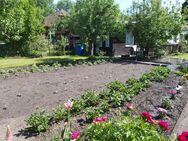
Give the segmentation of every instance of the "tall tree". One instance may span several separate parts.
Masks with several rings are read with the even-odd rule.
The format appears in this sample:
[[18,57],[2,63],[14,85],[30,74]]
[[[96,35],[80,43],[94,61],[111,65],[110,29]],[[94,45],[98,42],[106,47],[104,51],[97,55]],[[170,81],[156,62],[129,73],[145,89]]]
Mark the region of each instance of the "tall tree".
[[118,17],[120,17],[120,11],[119,6],[114,3],[114,0],[77,0],[75,8],[71,13],[69,18],[68,16],[68,24],[72,32],[81,36],[82,39],[88,42],[90,55],[94,55],[94,44],[96,43],[97,39],[103,39],[111,34],[112,34],[113,30],[118,22]]
[[[47,16],[52,13],[55,9],[54,0],[35,0],[35,2],[36,6],[41,8],[43,11],[43,15],[46,16]],[[32,1],[34,0],[30,0]]]
[[40,9],[37,8],[33,5],[27,0],[18,0],[20,1],[14,0],[7,0],[1,2],[0,13],[0,30],[1,28],[0,36],[0,40],[5,42],[8,44],[12,44],[10,45],[14,48],[16,48],[17,43],[24,41],[29,40],[30,37],[38,33],[42,30],[42,21]]
[[143,48],[147,50],[150,48],[154,48],[159,46],[164,43],[166,43],[168,39],[172,39],[173,36],[176,36],[181,32],[182,20],[180,9],[175,6],[171,5],[165,6],[162,5],[162,0],[145,0],[141,2],[134,2],[131,11],[130,29],[134,32],[136,42]]
[[75,5],[75,2],[71,0],[60,0],[57,4],[56,8],[60,10],[62,9],[68,12],[70,12],[70,10],[72,10]]

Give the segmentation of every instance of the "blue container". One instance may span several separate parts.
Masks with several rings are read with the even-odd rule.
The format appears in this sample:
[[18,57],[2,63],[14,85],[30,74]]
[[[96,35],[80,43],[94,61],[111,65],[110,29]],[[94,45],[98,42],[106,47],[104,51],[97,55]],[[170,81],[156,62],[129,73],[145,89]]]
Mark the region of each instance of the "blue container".
[[80,44],[76,44],[75,47],[76,51],[76,55],[83,55],[84,53],[84,46],[83,45],[79,43]]

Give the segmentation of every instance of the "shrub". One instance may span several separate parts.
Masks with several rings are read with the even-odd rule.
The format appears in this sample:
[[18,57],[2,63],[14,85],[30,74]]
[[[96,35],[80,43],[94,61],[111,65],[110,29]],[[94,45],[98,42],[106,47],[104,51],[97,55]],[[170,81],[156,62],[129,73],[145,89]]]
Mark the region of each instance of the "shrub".
[[154,126],[144,121],[142,118],[138,117],[122,117],[122,118],[115,120],[107,122],[95,123],[89,126],[82,134],[81,139],[78,140],[81,141],[168,141],[168,140],[163,134],[159,133],[158,132],[156,126]]
[[49,126],[49,121],[51,117],[50,118],[50,114],[44,111],[38,111],[40,112],[33,113],[26,122],[27,122],[27,124],[31,126],[32,131],[37,132],[42,132],[47,130]]
[[84,100],[85,106],[86,107],[95,106],[99,104],[99,96],[94,92],[96,91],[89,90],[85,92],[84,95],[83,94],[81,98]]
[[63,105],[60,105],[56,107],[53,111],[53,117],[56,122],[58,122],[62,120],[66,120],[67,118],[67,114],[68,114]]
[[71,113],[74,114],[78,114],[84,107],[84,100],[82,99],[78,99],[73,101],[73,106],[71,110]]
[[88,107],[87,109],[86,107],[85,115],[87,123],[88,122],[92,122],[94,118],[100,117],[101,115],[101,113],[103,113],[102,109],[98,108]]
[[46,38],[45,40],[45,37],[41,35],[39,35],[35,36],[31,41],[28,41],[26,49],[28,51],[26,51],[28,56],[35,57],[39,57],[46,56],[48,53],[50,49],[51,47],[52,49],[52,46]]

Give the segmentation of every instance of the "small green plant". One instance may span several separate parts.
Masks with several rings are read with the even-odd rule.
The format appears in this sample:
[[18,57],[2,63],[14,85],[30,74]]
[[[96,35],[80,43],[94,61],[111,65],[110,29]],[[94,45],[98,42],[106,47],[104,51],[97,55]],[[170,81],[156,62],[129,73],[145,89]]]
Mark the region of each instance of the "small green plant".
[[34,113],[30,116],[28,120],[26,120],[27,124],[31,126],[32,131],[37,132],[43,132],[47,130],[49,126],[49,121],[51,117],[50,114],[44,111],[41,111]]
[[99,96],[94,92],[96,91],[89,90],[85,92],[84,95],[83,94],[81,98],[84,100],[85,106],[86,107],[94,106],[98,105],[100,101],[99,100]]
[[67,114],[68,114],[63,105],[60,105],[56,107],[53,111],[53,117],[56,122],[58,122],[62,120],[66,120],[67,118]]
[[172,109],[173,108],[173,104],[172,100],[168,97],[167,97],[163,99],[162,100],[162,105],[160,105],[164,108],[168,109]]
[[56,136],[52,137],[50,141],[59,141],[61,140],[57,137]]
[[71,110],[71,113],[74,114],[78,114],[84,107],[84,100],[82,99],[78,99],[73,101],[73,106]]
[[87,123],[88,122],[92,122],[94,118],[100,117],[101,115],[101,113],[103,113],[102,109],[90,107],[86,108],[85,116],[86,118]]
[[107,83],[107,87],[110,91],[111,92],[113,93],[116,92],[126,93],[127,90],[125,84],[121,83],[123,82],[117,81],[113,81],[115,82],[112,82],[108,84]]
[[105,100],[103,100],[99,105],[99,107],[104,113],[109,111],[110,107],[110,104]]
[[113,107],[118,107],[122,106],[125,101],[124,97],[121,93],[117,92],[115,93],[113,93],[110,98],[109,101],[109,102],[112,106]]

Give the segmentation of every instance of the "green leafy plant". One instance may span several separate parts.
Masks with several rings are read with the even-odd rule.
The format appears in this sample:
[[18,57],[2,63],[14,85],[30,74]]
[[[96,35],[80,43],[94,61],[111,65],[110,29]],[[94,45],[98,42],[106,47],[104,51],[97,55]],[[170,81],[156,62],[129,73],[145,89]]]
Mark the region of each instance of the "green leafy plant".
[[102,109],[92,107],[88,107],[87,109],[86,107],[85,113],[86,121],[88,122],[92,122],[94,118],[100,117],[101,115],[101,113],[103,113]]
[[41,111],[34,113],[30,116],[28,120],[26,120],[27,124],[31,126],[32,131],[37,132],[43,132],[47,130],[49,126],[49,121],[51,117],[50,114],[44,111]]
[[87,91],[83,94],[81,98],[84,100],[85,106],[86,107],[94,106],[98,105],[100,101],[99,100],[99,96],[94,92],[96,91],[89,90]]
[[134,117],[124,116],[119,119],[108,121],[110,122],[103,122],[96,124],[95,123],[90,125],[82,134],[81,139],[80,137],[79,141],[168,141],[167,137],[161,133],[158,132],[156,126],[150,124],[144,121],[142,118],[135,116]]
[[162,105],[161,106],[167,109],[172,109],[173,108],[173,104],[172,100],[168,97],[167,97],[163,99],[162,100]]
[[83,109],[85,104],[83,99],[76,99],[78,100],[73,100],[73,106],[71,110],[72,115],[73,114],[77,114]]
[[62,120],[67,120],[67,114],[68,114],[66,109],[65,109],[63,105],[60,105],[56,107],[53,111],[53,117],[56,122],[58,122]]

